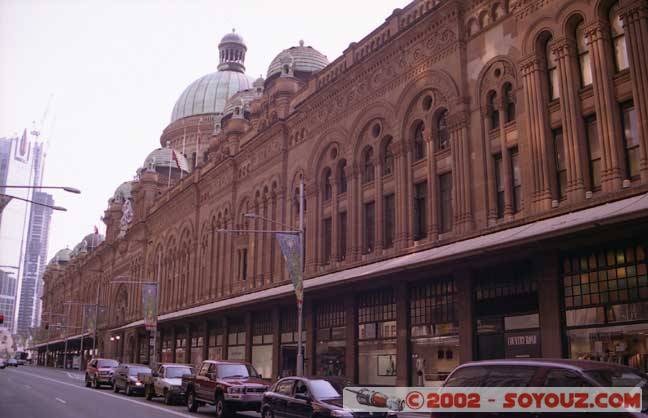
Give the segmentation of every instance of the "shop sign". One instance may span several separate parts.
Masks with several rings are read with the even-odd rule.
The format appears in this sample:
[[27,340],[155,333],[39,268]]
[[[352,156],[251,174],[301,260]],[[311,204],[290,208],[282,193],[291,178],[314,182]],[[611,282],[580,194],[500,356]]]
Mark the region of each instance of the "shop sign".
[[527,357],[540,357],[540,338],[539,331],[524,331],[526,332],[507,333],[505,334],[506,354],[506,358]]

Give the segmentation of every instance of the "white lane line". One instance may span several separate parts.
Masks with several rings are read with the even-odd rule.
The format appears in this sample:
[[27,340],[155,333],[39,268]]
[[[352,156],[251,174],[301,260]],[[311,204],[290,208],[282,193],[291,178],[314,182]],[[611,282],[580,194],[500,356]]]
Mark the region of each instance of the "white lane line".
[[70,379],[80,380],[84,380],[84,376],[76,374],[73,374],[69,372],[67,372],[68,377],[72,378]]
[[17,373],[38,378],[44,380],[49,381],[68,386],[81,390],[87,391],[91,391],[96,394],[115,398],[124,401],[130,402],[144,407],[148,407],[159,411],[168,413],[169,414],[186,418],[195,418],[195,415],[189,415],[185,414],[158,406],[147,403],[142,402],[132,399],[127,398],[122,396],[87,388],[70,383],[34,374],[18,371],[14,371]]
[[27,389],[31,389],[31,386],[26,384],[22,385]]
[[64,404],[68,403],[64,400],[57,397],[55,399],[59,402],[63,404]]

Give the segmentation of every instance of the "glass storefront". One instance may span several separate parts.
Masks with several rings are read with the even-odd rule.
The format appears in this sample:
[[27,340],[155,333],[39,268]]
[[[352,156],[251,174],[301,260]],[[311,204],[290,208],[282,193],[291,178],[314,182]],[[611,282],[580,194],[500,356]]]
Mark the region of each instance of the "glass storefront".
[[169,363],[173,362],[173,360],[172,345],[173,341],[170,335],[168,336],[165,335],[163,340],[162,343],[162,362]]
[[137,361],[141,364],[148,364],[149,359],[148,354],[149,356],[149,351],[151,347],[151,343],[150,339],[147,335],[137,337],[139,340],[139,357]]
[[223,330],[219,328],[211,328],[209,331],[208,354],[208,360],[219,360],[223,359]]
[[175,363],[185,363],[186,359],[187,341],[186,334],[182,333],[178,333],[176,336],[176,354]]
[[635,367],[648,372],[648,271],[645,253],[646,244],[638,243],[608,248],[600,248],[578,254],[571,254],[562,259],[562,271],[568,350],[570,358],[604,361]]
[[381,385],[390,386],[396,384],[397,369],[396,318],[396,299],[392,288],[362,294],[358,298],[358,366],[359,384]]
[[243,319],[238,321],[233,321],[229,324],[228,335],[227,360],[235,360],[246,361],[246,356],[245,350],[246,338],[245,325]]
[[202,364],[203,358],[204,337],[195,335],[200,332],[202,335],[202,331],[198,331],[192,336],[191,341],[191,359],[190,363],[197,367],[198,367]]
[[[283,377],[296,375],[298,335],[297,328],[297,318],[296,309],[283,309],[280,314],[280,353],[279,376]],[[305,324],[303,324],[302,337],[302,351],[305,357],[305,347],[306,337]]]
[[264,314],[255,314],[252,325],[252,364],[263,377],[268,378],[272,377],[273,347],[272,316],[265,312]]
[[490,269],[479,272],[473,290],[473,296],[475,303],[477,354],[477,359],[482,360],[508,358],[532,358],[541,356],[540,326],[539,321],[537,283],[530,265],[526,263],[519,263]]
[[346,346],[346,317],[343,302],[335,303],[320,303],[316,308],[316,348],[316,375],[321,376],[345,376],[346,370],[345,366]]
[[458,332],[455,309],[455,301],[456,289],[453,279],[442,279],[423,284],[413,286],[410,291],[411,356],[411,386],[439,386],[453,369],[459,365],[460,356]]

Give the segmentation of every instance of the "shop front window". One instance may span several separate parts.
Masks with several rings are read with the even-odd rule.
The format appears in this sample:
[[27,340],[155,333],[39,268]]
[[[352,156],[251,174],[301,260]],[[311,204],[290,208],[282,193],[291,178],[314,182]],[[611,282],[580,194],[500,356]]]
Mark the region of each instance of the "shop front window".
[[261,375],[265,378],[270,378],[272,374],[273,342],[272,319],[268,313],[255,315],[253,322],[252,353],[252,364]]
[[456,289],[453,279],[442,279],[415,286],[410,290],[410,311],[412,362],[412,386],[439,386],[454,368],[459,365],[459,343],[457,323],[455,313],[455,301]]
[[246,337],[245,326],[242,320],[237,322],[234,322],[229,326],[227,338],[228,338],[227,357],[228,360],[234,360],[245,361],[246,359],[245,351]]
[[[280,377],[293,376],[297,374],[297,360],[298,342],[299,336],[297,330],[298,329],[296,310],[294,309],[283,310],[280,314],[280,362],[279,366]],[[302,324],[302,353],[306,339],[306,333],[304,324]]]
[[173,362],[172,347],[172,339],[170,338],[165,338],[162,342],[162,362],[171,363]]
[[185,355],[187,348],[187,340],[184,334],[179,334],[176,338],[176,352],[175,350],[176,356],[176,363],[185,363],[186,359]]
[[397,373],[396,326],[396,304],[395,295],[392,289],[385,289],[360,295],[358,299],[358,362],[359,384],[395,385]]
[[343,302],[318,305],[316,309],[316,375],[321,376],[345,376],[346,334],[346,318]]
[[529,358],[541,356],[541,345],[539,327],[537,284],[530,266],[525,263],[518,263],[504,269],[500,268],[481,271],[473,289],[475,304],[476,323],[477,355],[479,360],[509,358]]
[[202,364],[203,359],[203,355],[204,337],[200,336],[192,336],[191,341],[191,359],[190,363],[196,366]]
[[223,351],[222,353],[223,345],[223,335],[222,330],[218,329],[211,329],[209,333],[208,354],[208,360],[219,360],[223,359]]
[[597,249],[564,257],[562,261],[562,274],[565,311],[565,319],[570,358],[596,360],[637,367],[644,372],[648,371],[648,271],[644,243]]

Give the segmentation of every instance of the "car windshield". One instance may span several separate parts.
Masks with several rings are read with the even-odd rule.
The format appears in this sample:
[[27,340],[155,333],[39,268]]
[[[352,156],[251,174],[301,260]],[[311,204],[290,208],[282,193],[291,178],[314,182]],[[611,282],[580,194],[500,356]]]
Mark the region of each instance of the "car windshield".
[[143,367],[129,367],[128,370],[128,375],[131,376],[135,377],[136,376],[140,373],[151,373],[151,371],[149,368]]
[[221,378],[240,377],[238,378],[255,377],[259,377],[258,373],[252,366],[243,364],[222,364],[218,366],[218,377]]
[[311,394],[314,398],[319,400],[326,399],[337,398],[341,397],[341,393],[328,381],[324,380],[310,380],[310,386]]
[[193,374],[193,369],[189,367],[167,367],[165,373],[165,377],[168,378],[180,378],[185,375],[189,375]]
[[110,359],[106,360],[99,360],[97,366],[97,367],[101,368],[105,368],[116,367],[118,364],[118,362],[114,360],[108,360]]

